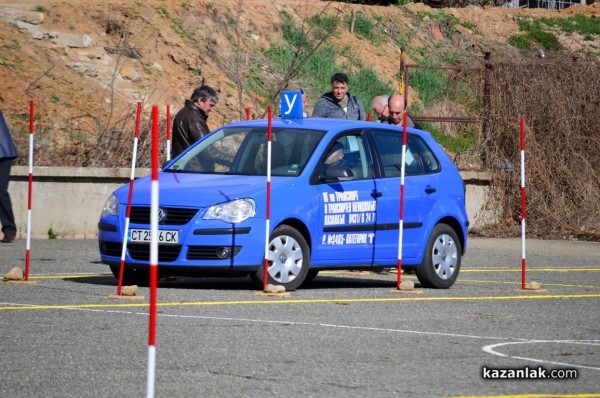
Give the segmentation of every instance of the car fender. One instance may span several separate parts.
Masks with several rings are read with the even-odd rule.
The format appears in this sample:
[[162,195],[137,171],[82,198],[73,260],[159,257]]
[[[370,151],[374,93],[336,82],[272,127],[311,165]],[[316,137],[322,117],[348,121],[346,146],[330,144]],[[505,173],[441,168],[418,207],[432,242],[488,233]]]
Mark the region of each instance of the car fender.
[[[458,225],[460,229],[456,231],[459,237],[463,253],[466,249],[466,244],[468,231],[466,226],[467,222],[467,216],[464,210],[464,207],[459,205],[457,201],[436,201],[436,203],[424,219],[424,223],[427,227],[423,232],[421,238],[420,247],[421,249],[415,260],[419,264],[422,262],[427,242],[435,226],[444,220],[453,220],[453,222],[449,224],[456,230]],[[463,219],[456,219],[456,214],[461,214]]]
[[[273,179],[271,187],[271,201],[269,235],[280,225],[287,224],[292,226],[309,236],[304,236],[312,250],[311,243],[317,230],[313,227],[318,225],[319,218],[318,217],[319,207],[316,195],[309,189],[299,189],[296,183],[287,184],[285,177]],[[253,196],[256,202],[256,218],[266,219],[266,189]],[[285,206],[280,204],[285,202]]]

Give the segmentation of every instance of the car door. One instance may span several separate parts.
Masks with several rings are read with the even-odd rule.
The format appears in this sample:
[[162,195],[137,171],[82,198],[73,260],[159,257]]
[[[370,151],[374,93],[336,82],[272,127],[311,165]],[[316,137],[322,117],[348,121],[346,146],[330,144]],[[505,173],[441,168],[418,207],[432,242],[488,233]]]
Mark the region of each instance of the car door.
[[[405,162],[403,236],[402,259],[416,258],[424,248],[422,247],[423,237],[426,229],[425,220],[434,203],[436,180],[438,176],[439,164],[422,139],[415,135],[408,134]],[[378,188],[383,194],[380,206],[382,211],[379,220],[378,242],[376,248],[376,259],[381,264],[388,264],[398,257],[401,169],[402,145],[402,131],[380,129],[371,131],[375,148],[378,154],[380,169],[380,177],[377,181]]]
[[379,198],[374,195],[375,189],[372,157],[369,151],[365,136],[362,132],[354,132],[339,136],[332,141],[323,155],[320,168],[331,167],[326,163],[329,151],[343,147],[343,156],[337,165],[352,170],[353,177],[331,180],[318,179],[317,188],[319,199],[319,229],[321,236],[317,235],[314,244],[316,252],[312,262],[316,265],[322,264],[333,265],[360,265],[369,266],[373,264],[376,225],[379,212]]

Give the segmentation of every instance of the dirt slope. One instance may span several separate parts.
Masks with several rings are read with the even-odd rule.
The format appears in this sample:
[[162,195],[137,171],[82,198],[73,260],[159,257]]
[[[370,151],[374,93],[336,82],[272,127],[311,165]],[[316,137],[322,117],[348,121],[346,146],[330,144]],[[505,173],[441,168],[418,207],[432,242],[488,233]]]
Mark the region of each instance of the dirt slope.
[[[93,139],[93,134],[107,128],[119,130],[119,122],[132,114],[137,101],[142,101],[147,111],[152,105],[159,105],[162,113],[169,104],[173,115],[195,86],[204,81],[217,88],[222,99],[217,111],[208,121],[212,128],[241,117],[241,110],[250,105],[255,115],[260,113],[258,98],[250,89],[244,92],[240,102],[235,79],[258,64],[268,69],[261,51],[280,39],[281,12],[285,11],[300,23],[311,15],[324,12],[343,18],[353,12],[376,15],[383,27],[392,22],[404,28],[413,47],[437,48],[441,46],[469,52],[477,63],[485,50],[497,53],[517,51],[504,43],[509,36],[518,33],[516,16],[567,17],[575,13],[600,16],[600,5],[573,7],[563,11],[472,7],[445,10],[464,23],[450,26],[434,19],[414,17],[418,12],[439,13],[423,4],[410,4],[406,8],[352,5],[314,0],[195,0],[187,1],[146,0],[142,2],[119,0],[37,0],[33,3],[0,0],[0,83],[0,106],[12,126],[22,126],[22,135],[26,136],[29,101],[34,100],[38,117],[39,147],[51,151],[62,146]],[[352,55],[391,79],[398,70],[398,46],[375,46],[346,30],[331,41],[351,51]],[[599,41],[585,41],[576,35],[561,38],[565,47],[574,52],[599,50]],[[78,48],[59,40],[69,35],[90,45]],[[311,107],[316,97],[313,93],[308,101]],[[274,81],[279,71],[272,71]],[[23,27],[26,20],[33,26]]]

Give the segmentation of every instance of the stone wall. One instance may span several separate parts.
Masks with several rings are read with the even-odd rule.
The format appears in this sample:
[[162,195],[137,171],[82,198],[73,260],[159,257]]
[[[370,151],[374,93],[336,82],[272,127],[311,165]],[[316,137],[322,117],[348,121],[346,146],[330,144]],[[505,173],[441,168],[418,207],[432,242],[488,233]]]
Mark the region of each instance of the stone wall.
[[[44,239],[56,234],[56,239],[97,239],[97,225],[101,211],[106,200],[115,189],[124,184],[128,184],[131,177],[131,169],[83,168],[35,167],[33,173],[32,196],[31,239]],[[26,238],[28,214],[28,167],[13,166],[9,188],[18,229],[18,239]],[[467,211],[472,227],[485,223],[485,215],[482,211],[489,185],[489,177],[486,173],[464,172],[463,177],[466,184],[467,202]],[[150,169],[137,169],[136,178],[150,174]]]

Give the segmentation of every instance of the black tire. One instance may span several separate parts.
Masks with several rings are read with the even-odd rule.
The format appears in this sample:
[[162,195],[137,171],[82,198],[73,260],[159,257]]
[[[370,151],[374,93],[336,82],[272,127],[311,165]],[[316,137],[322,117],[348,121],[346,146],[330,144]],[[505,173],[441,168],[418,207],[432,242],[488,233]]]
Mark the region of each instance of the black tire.
[[[285,287],[286,291],[292,291],[298,288],[304,281],[307,275],[310,263],[310,251],[307,243],[302,234],[294,228],[288,225],[279,225],[273,232],[270,238],[267,254],[269,263],[267,284],[281,285]],[[263,284],[263,264],[252,277],[258,285],[262,288]]]
[[[149,273],[148,271],[125,269],[123,276],[122,285],[132,285],[149,286]],[[113,266],[111,264],[110,268],[118,283],[120,267],[119,265]]]
[[313,269],[309,268],[309,269],[304,280],[303,285],[305,285],[311,282],[311,281],[315,279],[319,272],[319,270],[317,269]]
[[451,287],[457,279],[460,270],[462,250],[461,245],[456,233],[451,227],[446,224],[437,224],[433,230],[430,236],[422,264],[416,268],[416,274],[419,281],[423,287],[446,289]]

